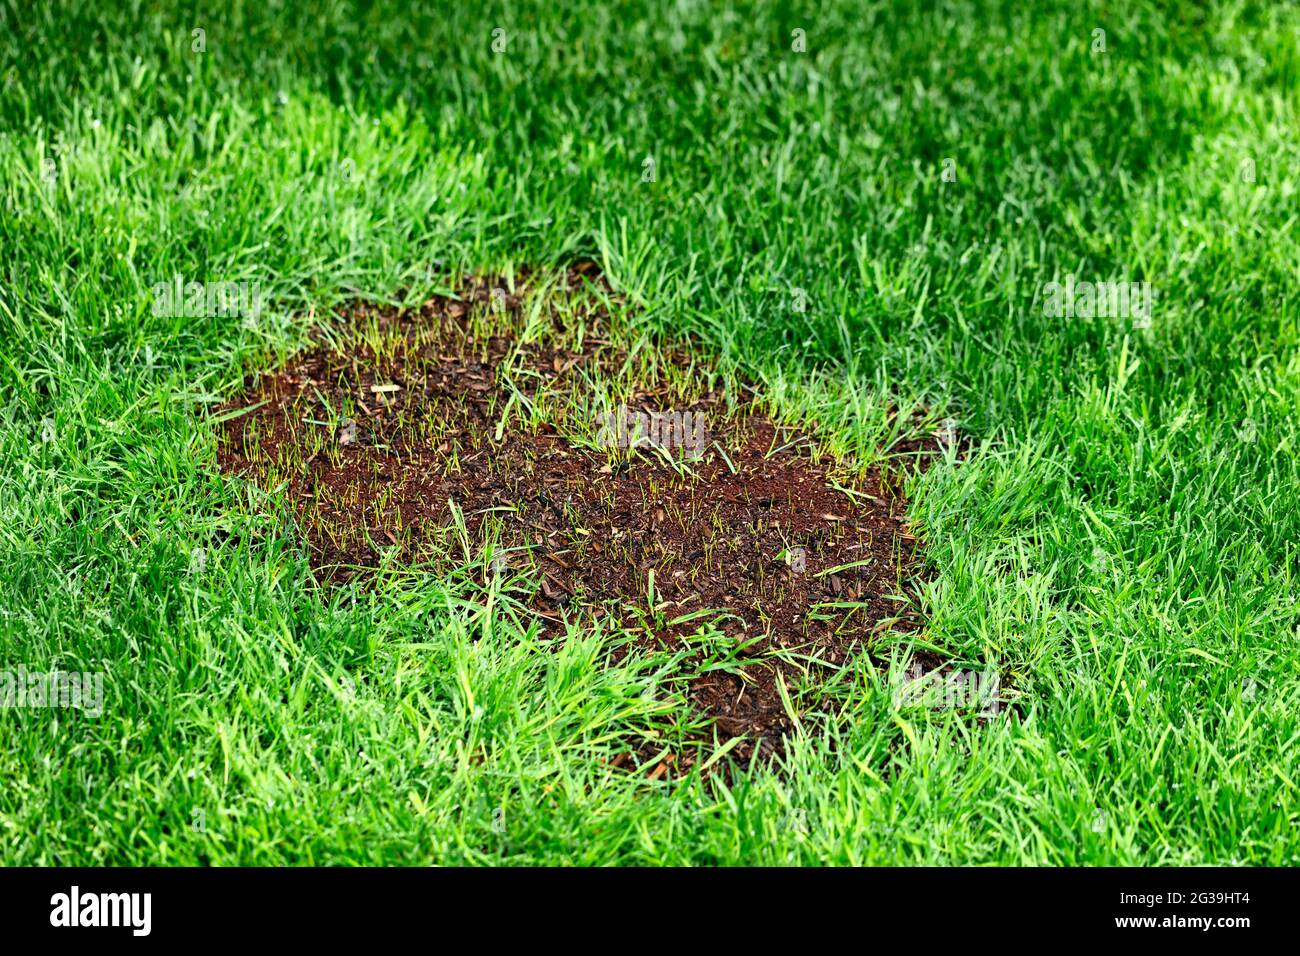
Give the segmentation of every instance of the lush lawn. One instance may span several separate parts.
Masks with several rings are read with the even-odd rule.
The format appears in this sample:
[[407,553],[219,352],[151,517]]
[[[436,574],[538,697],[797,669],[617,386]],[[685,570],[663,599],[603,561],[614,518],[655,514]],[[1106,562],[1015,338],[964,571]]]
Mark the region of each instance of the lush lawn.
[[[0,6],[0,670],[103,672],[103,712],[0,709],[0,861],[7,863],[1294,863],[1300,853],[1297,554],[1300,255],[1300,13],[1278,4],[1096,3],[464,4],[413,16],[401,5],[226,3],[204,13],[100,2]],[[586,632],[544,647],[462,575],[390,574],[374,589],[317,590],[284,502],[219,474],[208,410],[236,391],[245,371],[289,353],[328,309],[353,297],[420,300],[463,274],[555,265],[594,257],[627,298],[629,323],[684,335],[765,387],[774,407],[817,424],[831,446],[870,459],[890,432],[890,404],[953,418],[976,445],[965,462],[942,460],[909,488],[934,575],[920,596],[927,644],[968,667],[996,666],[1020,694],[1014,713],[980,724],[948,711],[896,711],[885,679],[865,663],[834,718],[809,714],[783,765],[667,783],[609,768],[603,760],[662,711],[672,670],[651,655],[604,666],[614,635]],[[153,288],[176,277],[257,283],[269,303],[260,319],[155,316]],[[1066,279],[1151,283],[1152,320],[1049,316],[1042,286]]]

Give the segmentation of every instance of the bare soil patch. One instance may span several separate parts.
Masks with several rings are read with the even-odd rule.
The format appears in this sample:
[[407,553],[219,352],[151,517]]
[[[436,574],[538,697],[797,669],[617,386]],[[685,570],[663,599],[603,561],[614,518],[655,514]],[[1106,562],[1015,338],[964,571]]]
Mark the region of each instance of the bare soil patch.
[[[613,614],[647,645],[686,650],[696,668],[688,686],[691,705],[715,725],[719,738],[744,737],[735,756],[773,752],[793,725],[781,693],[806,702],[883,628],[919,626],[898,596],[919,568],[916,541],[907,528],[900,471],[877,469],[856,478],[818,453],[816,443],[764,415],[747,393],[727,396],[690,353],[658,351],[659,363],[647,370],[615,343],[599,303],[575,294],[583,287],[609,290],[589,264],[564,276],[565,307],[541,314],[546,333],[522,344],[517,330],[530,322],[519,299],[482,280],[410,312],[359,305],[345,316],[332,341],[303,351],[277,370],[249,378],[225,411],[243,412],[219,425],[219,465],[267,487],[283,483],[319,576],[330,582],[348,581],[385,561],[462,563],[492,540],[499,556],[493,570],[551,628],[574,614]],[[626,383],[621,402],[634,412],[691,414],[704,427],[705,446],[602,448],[608,405],[590,401],[600,381]]]

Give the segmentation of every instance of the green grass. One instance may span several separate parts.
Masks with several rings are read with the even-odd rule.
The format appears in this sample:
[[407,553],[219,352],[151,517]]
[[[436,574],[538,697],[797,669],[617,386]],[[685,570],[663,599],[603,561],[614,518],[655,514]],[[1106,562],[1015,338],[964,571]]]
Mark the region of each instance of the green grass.
[[[229,14],[142,3],[0,4],[0,669],[103,671],[105,713],[0,709],[0,861],[8,864],[545,863],[1294,863],[1300,855],[1297,506],[1300,12],[1274,3],[1059,3],[456,4],[414,15],[399,4],[233,4]],[[481,572],[385,575],[372,591],[317,591],[283,501],[218,474],[208,409],[234,392],[245,372],[288,354],[332,307],[352,298],[418,301],[462,274],[556,264],[594,256],[628,300],[627,320],[647,332],[699,335],[700,349],[761,384],[776,409],[818,425],[832,447],[870,459],[890,432],[888,403],[953,418],[976,445],[964,464],[945,460],[909,487],[935,576],[920,595],[928,642],[960,664],[994,664],[1020,692],[1018,717],[977,725],[950,711],[895,711],[885,679],[864,663],[835,717],[807,715],[783,765],[666,784],[606,767],[625,735],[652,731],[678,691],[671,659],[640,656],[604,665],[620,635],[587,631],[544,645],[533,622],[483,591]],[[1045,316],[1041,286],[1066,277],[1148,281],[1157,289],[1152,324]],[[150,289],[177,276],[259,283],[269,304],[261,319],[155,317]]]

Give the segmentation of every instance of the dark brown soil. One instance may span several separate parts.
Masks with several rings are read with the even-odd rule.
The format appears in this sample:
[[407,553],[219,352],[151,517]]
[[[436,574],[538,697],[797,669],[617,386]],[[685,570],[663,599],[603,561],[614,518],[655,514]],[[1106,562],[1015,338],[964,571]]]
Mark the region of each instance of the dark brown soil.
[[[575,294],[585,285],[609,293],[594,268],[569,271],[560,287],[567,306],[551,312],[536,343],[521,346],[510,330],[523,326],[520,301],[479,280],[455,299],[438,297],[412,313],[359,305],[347,315],[332,341],[305,351],[274,372],[251,378],[224,411],[247,411],[220,424],[220,466],[267,486],[283,483],[320,577],[345,582],[386,562],[467,564],[492,540],[500,557],[491,571],[534,613],[554,626],[576,614],[612,615],[645,645],[690,650],[689,698],[697,713],[712,720],[719,738],[744,737],[734,756],[772,752],[792,726],[779,684],[802,706],[814,705],[818,690],[882,628],[917,628],[899,595],[918,568],[915,540],[907,528],[900,473],[876,470],[859,477],[819,455],[813,443],[768,419],[744,391],[727,399],[714,377],[683,354],[661,351],[652,370],[615,345],[605,313],[592,297]],[[593,446],[592,375],[624,383],[626,406],[646,412],[687,411],[704,416],[708,445],[697,459],[678,448],[612,449]],[[529,405],[550,410],[534,420]]]

